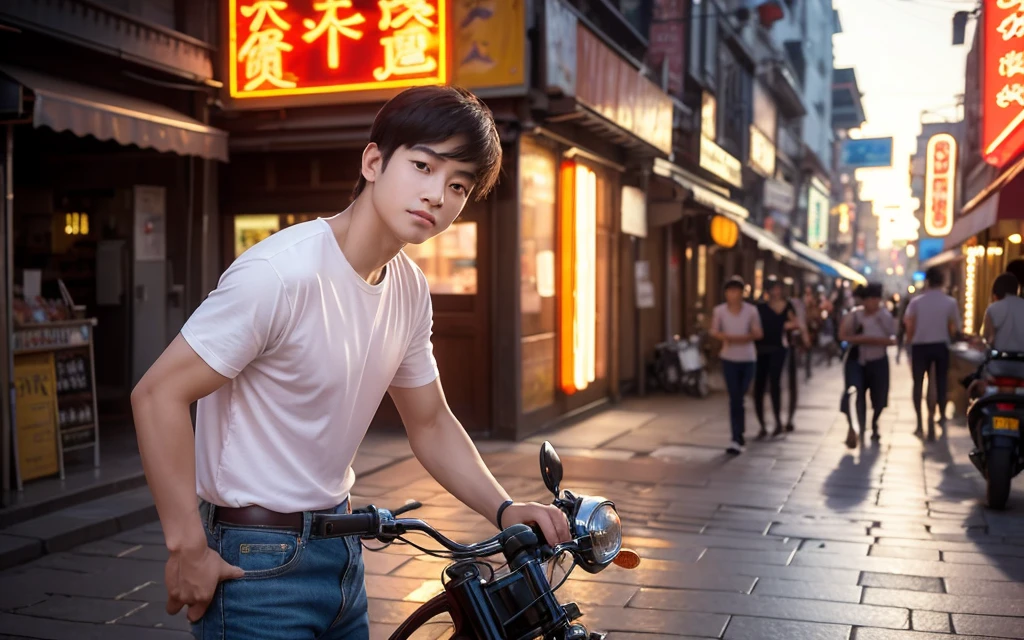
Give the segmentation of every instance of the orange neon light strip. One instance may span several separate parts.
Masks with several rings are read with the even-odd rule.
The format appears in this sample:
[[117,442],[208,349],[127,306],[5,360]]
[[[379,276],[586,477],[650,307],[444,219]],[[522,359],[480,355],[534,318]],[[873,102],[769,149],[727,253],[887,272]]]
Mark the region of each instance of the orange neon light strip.
[[575,273],[575,216],[576,162],[566,160],[562,162],[560,169],[560,191],[558,225],[559,265],[558,301],[559,343],[559,385],[563,392],[570,395],[576,393],[574,345],[575,296],[576,292]]

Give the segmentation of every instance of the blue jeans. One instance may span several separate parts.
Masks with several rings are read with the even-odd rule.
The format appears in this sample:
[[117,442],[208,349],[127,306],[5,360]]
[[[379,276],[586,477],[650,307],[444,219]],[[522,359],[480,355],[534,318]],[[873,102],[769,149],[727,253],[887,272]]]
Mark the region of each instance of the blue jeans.
[[[361,545],[358,537],[310,538],[311,512],[304,513],[304,524],[302,533],[276,529],[243,527],[213,522],[214,507],[204,502],[201,507],[209,546],[220,554],[228,563],[242,568],[246,572],[243,578],[221,582],[203,618],[191,628],[196,640],[239,640],[257,638],[264,640],[369,640],[369,625]],[[330,511],[341,513],[347,511],[347,502]]]
[[744,444],[745,421],[744,398],[754,377],[755,371],[755,362],[735,362],[727,360],[722,361],[723,372],[730,402],[730,421],[733,441]]

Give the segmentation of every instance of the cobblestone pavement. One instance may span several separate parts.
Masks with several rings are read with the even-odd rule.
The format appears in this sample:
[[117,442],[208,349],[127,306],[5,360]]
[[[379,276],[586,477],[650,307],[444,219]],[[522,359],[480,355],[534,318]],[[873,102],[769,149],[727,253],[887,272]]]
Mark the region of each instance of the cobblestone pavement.
[[[566,471],[565,488],[614,498],[623,516],[627,543],[645,558],[632,573],[613,566],[596,577],[577,571],[559,593],[561,601],[578,601],[590,629],[608,631],[615,640],[678,638],[870,640],[935,640],[952,633],[971,638],[1024,638],[1024,499],[1018,487],[1008,512],[986,511],[977,472],[952,455],[964,452],[965,429],[954,426],[934,444],[914,438],[907,366],[894,368],[891,406],[883,418],[882,443],[849,452],[842,443],[846,428],[836,410],[840,386],[838,367],[818,371],[804,389],[795,432],[780,440],[752,442],[744,456],[729,460],[722,454],[728,431],[724,396],[704,400],[658,397],[630,400],[584,422],[547,436],[561,452]],[[163,561],[166,555],[155,523],[0,573],[0,637],[165,639],[187,637],[185,619],[164,614]],[[365,444],[362,464],[397,458],[401,461],[359,478],[354,502],[396,506],[413,497],[427,505],[417,514],[456,539],[470,541],[494,534],[490,526],[446,495],[410,456],[404,439],[375,437]],[[384,638],[421,603],[438,591],[442,564],[402,548],[366,554],[373,638]],[[535,439],[520,444],[481,442],[488,463],[514,497],[544,500]],[[444,625],[427,628],[425,638],[444,637]]]

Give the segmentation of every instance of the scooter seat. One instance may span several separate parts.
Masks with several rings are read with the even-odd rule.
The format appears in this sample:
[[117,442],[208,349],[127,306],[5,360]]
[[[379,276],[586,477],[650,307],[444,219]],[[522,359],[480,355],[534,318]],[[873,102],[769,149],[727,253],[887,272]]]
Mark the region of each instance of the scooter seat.
[[987,364],[986,369],[988,374],[993,377],[1008,377],[1024,379],[1024,361],[1019,360],[1001,359],[993,359]]

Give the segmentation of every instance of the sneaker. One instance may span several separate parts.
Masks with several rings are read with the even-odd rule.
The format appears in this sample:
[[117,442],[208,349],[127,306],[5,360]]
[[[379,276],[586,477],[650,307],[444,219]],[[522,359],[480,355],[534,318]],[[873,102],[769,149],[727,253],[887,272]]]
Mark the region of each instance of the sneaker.
[[740,455],[744,451],[744,447],[738,442],[734,441],[727,447],[726,452],[727,454],[735,456]]

